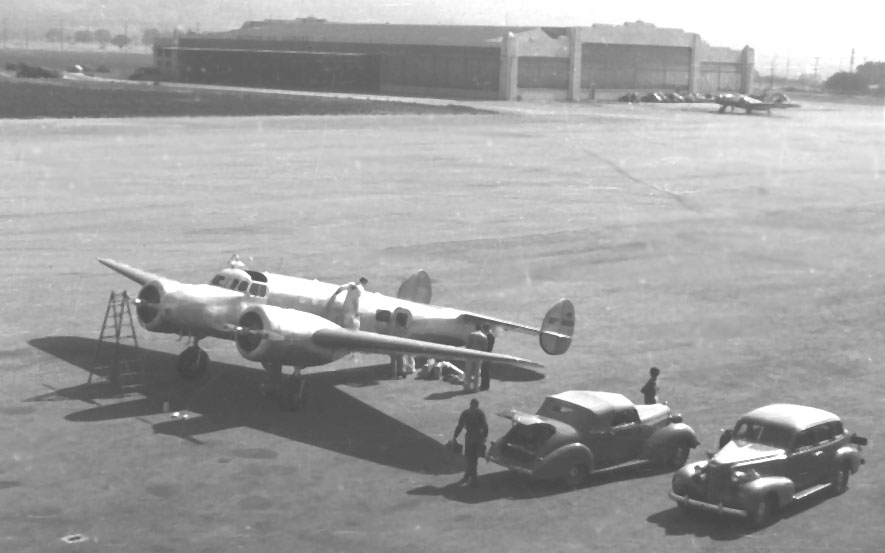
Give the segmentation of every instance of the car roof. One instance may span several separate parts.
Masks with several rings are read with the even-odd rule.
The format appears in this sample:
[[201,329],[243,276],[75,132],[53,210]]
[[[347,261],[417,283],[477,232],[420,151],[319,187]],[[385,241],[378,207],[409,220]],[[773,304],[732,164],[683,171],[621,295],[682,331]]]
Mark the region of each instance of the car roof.
[[620,394],[608,392],[577,390],[572,390],[549,396],[555,399],[582,407],[591,411],[597,415],[603,417],[618,410],[636,407],[628,398]]
[[793,404],[772,404],[752,410],[741,418],[750,418],[762,422],[775,424],[788,427],[794,430],[800,431],[819,424],[827,422],[840,421],[839,417],[831,412],[812,407]]

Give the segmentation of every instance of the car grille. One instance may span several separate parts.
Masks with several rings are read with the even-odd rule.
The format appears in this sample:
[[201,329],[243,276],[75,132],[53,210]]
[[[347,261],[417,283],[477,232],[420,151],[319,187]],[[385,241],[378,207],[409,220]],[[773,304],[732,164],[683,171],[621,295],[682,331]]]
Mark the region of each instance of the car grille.
[[731,468],[727,465],[721,465],[710,463],[706,469],[706,487],[707,501],[714,502],[721,502],[726,499],[729,494],[731,482]]

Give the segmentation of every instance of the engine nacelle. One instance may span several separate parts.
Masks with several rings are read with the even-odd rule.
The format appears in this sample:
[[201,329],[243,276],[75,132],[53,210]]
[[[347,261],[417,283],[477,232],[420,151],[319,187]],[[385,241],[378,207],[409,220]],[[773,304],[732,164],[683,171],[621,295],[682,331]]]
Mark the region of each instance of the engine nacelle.
[[238,351],[245,358],[251,361],[279,364],[301,368],[326,364],[345,355],[348,352],[316,346],[312,341],[313,334],[318,330],[340,328],[340,326],[322,317],[298,310],[264,305],[248,307],[239,318],[239,325],[243,330],[237,335],[236,342]]
[[231,338],[231,331],[227,328],[235,326],[242,308],[242,293],[210,285],[181,283],[173,280],[162,279],[149,282],[139,292],[136,312],[139,320],[143,327],[154,332],[185,334],[200,338],[208,336]]
[[171,317],[167,308],[165,316],[163,301],[167,294],[178,290],[181,284],[177,282],[163,279],[152,281],[143,286],[138,295],[138,302],[136,308],[137,317],[142,326],[149,331],[165,333],[181,333],[183,329],[181,325]]

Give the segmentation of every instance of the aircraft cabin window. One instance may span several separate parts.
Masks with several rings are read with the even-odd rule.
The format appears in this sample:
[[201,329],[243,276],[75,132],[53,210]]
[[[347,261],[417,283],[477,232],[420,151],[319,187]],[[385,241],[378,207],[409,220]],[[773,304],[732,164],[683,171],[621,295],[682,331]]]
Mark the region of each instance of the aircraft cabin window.
[[396,314],[396,324],[401,327],[406,327],[409,320],[409,314],[407,313],[401,312]]
[[249,286],[249,282],[248,281],[244,281],[239,284],[239,285],[237,289],[241,292],[245,292]]
[[377,310],[376,313],[376,321],[380,322],[385,323],[389,322],[391,314],[389,310]]
[[239,279],[233,279],[229,286],[230,289],[232,290],[236,290],[238,285],[239,285]]
[[224,279],[224,275],[217,275],[211,280],[211,285],[220,286],[222,283]]
[[249,288],[249,292],[251,295],[260,296],[260,293],[261,285],[257,283],[252,283],[250,287]]

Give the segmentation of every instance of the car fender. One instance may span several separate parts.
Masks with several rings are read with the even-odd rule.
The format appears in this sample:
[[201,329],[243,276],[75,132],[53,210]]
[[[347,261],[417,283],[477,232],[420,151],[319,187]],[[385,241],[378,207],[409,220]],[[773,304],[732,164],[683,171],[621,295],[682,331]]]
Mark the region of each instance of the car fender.
[[835,467],[839,467],[846,461],[850,462],[851,472],[856,473],[863,461],[860,453],[856,447],[850,445],[846,445],[839,448],[836,452],[834,460]]
[[584,464],[587,468],[588,475],[594,470],[594,457],[590,449],[584,444],[573,442],[557,449],[547,455],[539,461],[533,473],[533,476],[540,479],[556,479],[562,477],[571,466],[577,463]]
[[772,493],[778,498],[778,507],[783,507],[792,502],[795,489],[795,485],[791,479],[780,476],[768,476],[753,480],[744,484],[740,487],[737,495],[743,508],[747,510],[752,510],[759,502]]
[[658,453],[662,452],[674,444],[683,443],[687,443],[691,449],[699,445],[699,441],[693,429],[685,423],[673,423],[660,428],[653,433],[647,440],[643,450],[642,458],[651,459]]
[[683,496],[688,489],[696,487],[696,484],[693,480],[693,476],[700,470],[707,465],[707,461],[696,461],[698,462],[689,463],[675,471],[672,478],[672,488],[673,492]]

